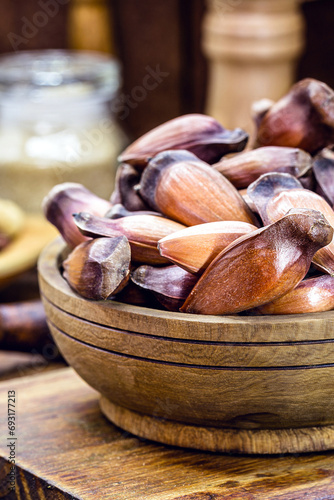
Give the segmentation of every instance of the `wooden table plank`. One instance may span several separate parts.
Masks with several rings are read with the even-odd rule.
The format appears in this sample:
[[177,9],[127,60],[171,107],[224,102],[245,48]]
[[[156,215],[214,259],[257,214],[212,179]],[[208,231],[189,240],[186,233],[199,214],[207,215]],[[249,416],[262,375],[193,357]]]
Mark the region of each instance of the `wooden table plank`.
[[9,351],[0,351],[0,381],[33,375],[38,375],[47,371],[64,368],[67,364],[60,359],[51,361],[36,353],[28,353]]
[[[15,389],[17,400],[17,433],[16,462],[18,477],[18,490],[16,498],[47,499],[51,498],[93,500],[229,500],[235,499],[255,500],[329,500],[334,498],[334,453],[330,452],[318,454],[255,457],[208,453],[164,446],[135,438],[109,423],[101,414],[98,404],[98,394],[84,383],[69,367],[44,374],[6,381],[0,384],[0,456],[6,458],[8,454],[7,441],[7,392]],[[0,463],[0,499],[4,492],[7,471],[3,459]]]
[[0,351],[0,379],[3,377],[9,378],[13,374],[14,377],[18,371],[19,372],[24,369],[31,365],[40,365],[43,359],[40,355],[36,354],[20,353],[21,352]]

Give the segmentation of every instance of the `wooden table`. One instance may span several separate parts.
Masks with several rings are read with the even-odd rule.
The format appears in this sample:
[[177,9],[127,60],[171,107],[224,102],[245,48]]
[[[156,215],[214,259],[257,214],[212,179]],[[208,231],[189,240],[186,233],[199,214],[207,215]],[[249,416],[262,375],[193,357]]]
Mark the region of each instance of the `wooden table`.
[[[67,364],[61,359],[50,361],[38,353],[29,353],[14,351],[0,351],[0,382],[5,380],[44,373],[58,369],[64,368]],[[2,432],[2,428],[0,423],[0,435]],[[1,416],[0,421],[1,423]]]
[[[334,498],[334,453],[263,457],[237,456],[201,452],[164,446],[136,438],[111,424],[101,415],[98,404],[98,394],[81,380],[70,367],[55,371],[0,382],[0,498],[41,500],[56,499],[112,500],[230,500],[234,499],[251,500],[329,500]],[[8,391],[16,391],[16,412],[17,424],[15,449],[16,457],[16,495],[9,494],[6,479],[10,471],[10,464],[5,460],[8,456],[7,401]]]

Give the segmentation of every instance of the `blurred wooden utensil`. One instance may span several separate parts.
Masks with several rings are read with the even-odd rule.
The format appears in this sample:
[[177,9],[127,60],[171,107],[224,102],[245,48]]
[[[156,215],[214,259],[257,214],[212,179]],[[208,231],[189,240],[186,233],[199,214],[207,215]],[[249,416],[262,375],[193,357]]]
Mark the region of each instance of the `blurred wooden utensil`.
[[50,242],[58,234],[54,227],[50,223],[46,221],[42,215],[27,215],[25,226],[21,233],[10,242],[0,253],[0,288],[2,288],[10,283],[18,275],[31,268],[36,264],[39,254],[46,244]]
[[0,304],[0,349],[19,351],[30,351],[34,353],[43,352],[43,347],[49,344],[53,344],[46,321],[44,309],[40,299],[26,301],[6,304]]
[[110,16],[107,0],[71,0],[69,7],[68,27],[69,47],[76,50],[89,50],[112,53],[112,42]]

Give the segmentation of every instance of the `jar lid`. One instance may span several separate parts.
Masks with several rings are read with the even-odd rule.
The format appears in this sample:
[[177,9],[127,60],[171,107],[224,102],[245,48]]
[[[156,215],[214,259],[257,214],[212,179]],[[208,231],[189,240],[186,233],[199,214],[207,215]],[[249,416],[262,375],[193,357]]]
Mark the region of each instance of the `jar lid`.
[[59,104],[87,102],[87,100],[102,101],[112,100],[119,88],[120,82],[120,68],[118,62],[113,58],[97,52],[58,50],[42,50],[38,51],[23,51],[12,54],[5,54],[0,57],[0,101],[15,100],[16,102],[29,100],[35,103],[46,105],[53,102]]

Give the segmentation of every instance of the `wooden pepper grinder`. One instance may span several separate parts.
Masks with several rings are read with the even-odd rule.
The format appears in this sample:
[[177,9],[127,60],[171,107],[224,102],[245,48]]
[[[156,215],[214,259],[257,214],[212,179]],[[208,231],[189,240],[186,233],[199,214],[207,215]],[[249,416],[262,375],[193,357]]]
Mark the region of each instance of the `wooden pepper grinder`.
[[108,6],[107,0],[71,0],[69,6],[68,30],[69,44],[69,48],[77,50],[88,50],[104,52],[108,53],[112,52],[111,17]]
[[303,36],[304,26],[303,17],[299,8],[299,0],[208,0],[208,10],[203,23],[203,48],[209,63],[209,77],[206,112],[214,117],[227,128],[242,127],[252,134],[254,127],[251,116],[252,103],[263,98],[276,100],[286,93],[295,79],[295,68],[297,59],[303,48]]

